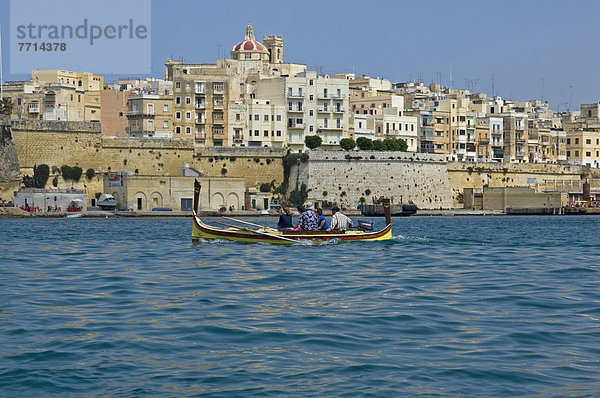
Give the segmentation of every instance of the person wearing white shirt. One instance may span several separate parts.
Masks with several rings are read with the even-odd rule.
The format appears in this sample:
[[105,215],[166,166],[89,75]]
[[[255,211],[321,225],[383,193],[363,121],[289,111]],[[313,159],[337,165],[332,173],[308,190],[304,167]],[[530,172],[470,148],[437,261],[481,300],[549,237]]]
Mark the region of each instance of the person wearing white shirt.
[[345,215],[341,213],[339,207],[335,206],[332,209],[332,217],[330,225],[330,230],[334,230],[345,231],[348,229],[348,225],[351,229],[354,226],[351,219]]

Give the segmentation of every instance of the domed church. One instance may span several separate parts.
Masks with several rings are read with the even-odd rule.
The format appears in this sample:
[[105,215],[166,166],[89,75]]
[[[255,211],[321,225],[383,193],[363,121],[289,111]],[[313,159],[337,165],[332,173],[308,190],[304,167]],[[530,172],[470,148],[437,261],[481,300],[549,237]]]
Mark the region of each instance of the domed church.
[[269,61],[269,52],[265,46],[255,39],[253,27],[249,24],[246,29],[246,34],[244,40],[235,45],[230,52],[232,60],[265,60]]

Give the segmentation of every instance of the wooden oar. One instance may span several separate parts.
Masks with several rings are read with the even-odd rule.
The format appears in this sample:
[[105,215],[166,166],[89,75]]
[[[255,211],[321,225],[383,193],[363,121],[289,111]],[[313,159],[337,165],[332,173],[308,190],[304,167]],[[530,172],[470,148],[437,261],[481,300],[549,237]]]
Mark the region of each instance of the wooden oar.
[[232,221],[238,222],[240,223],[249,225],[257,227],[263,228],[274,229],[272,228],[261,225],[236,219],[224,216],[222,218]]
[[[239,230],[247,231],[249,232],[267,236],[282,240],[288,241],[296,243],[299,240],[293,239],[292,239],[268,233],[250,229],[245,227],[241,227],[229,224],[216,221],[214,221],[214,223],[238,229]],[[234,221],[238,221],[236,220],[234,219]]]

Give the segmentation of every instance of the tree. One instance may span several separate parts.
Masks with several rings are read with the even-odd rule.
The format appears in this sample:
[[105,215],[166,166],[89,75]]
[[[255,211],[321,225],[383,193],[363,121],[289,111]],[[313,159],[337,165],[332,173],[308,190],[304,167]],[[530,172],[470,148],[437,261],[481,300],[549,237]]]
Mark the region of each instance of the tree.
[[341,148],[347,151],[349,151],[355,148],[356,146],[356,142],[351,138],[345,138],[340,140],[340,144],[339,144]]
[[372,140],[368,139],[370,138],[363,137],[359,137],[356,141],[356,144],[360,150],[371,150],[372,148]]
[[83,173],[83,171],[81,167],[75,166],[71,168],[72,172],[72,177],[73,181],[78,182],[80,179]]
[[383,142],[383,146],[384,150],[389,151],[405,151],[407,150],[407,146],[406,142],[402,139],[385,139]]
[[0,114],[8,115],[10,116],[12,112],[14,105],[14,104],[11,98],[5,97],[0,100]]
[[50,174],[50,169],[48,165],[44,164],[38,166],[34,166],[33,183],[34,188],[45,188],[47,182]]
[[63,180],[67,181],[68,180],[72,180],[73,173],[71,167],[66,165],[63,165],[61,168],[61,172]]
[[376,140],[372,141],[372,147],[371,149],[375,151],[380,151],[384,150],[384,148],[383,141],[379,140]]
[[91,180],[95,175],[95,170],[92,168],[88,168],[85,173],[88,180]]
[[270,192],[272,187],[272,183],[261,183],[259,188],[260,192],[267,193],[265,192]]
[[29,176],[23,176],[22,180],[24,187],[29,188],[35,187],[34,186],[34,182],[33,177]]
[[322,145],[322,138],[316,135],[309,135],[305,137],[305,145],[310,149],[314,149]]

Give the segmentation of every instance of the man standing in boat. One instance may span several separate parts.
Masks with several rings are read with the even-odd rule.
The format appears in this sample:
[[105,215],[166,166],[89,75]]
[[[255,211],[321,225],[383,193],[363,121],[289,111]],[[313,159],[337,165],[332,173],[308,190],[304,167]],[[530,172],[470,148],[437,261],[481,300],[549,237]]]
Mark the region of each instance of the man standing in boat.
[[308,202],[303,206],[298,206],[298,210],[301,214],[295,227],[305,231],[314,231],[318,230],[318,216],[313,210],[313,206],[312,202]]
[[340,208],[335,205],[332,209],[332,219],[330,225],[330,230],[334,230],[345,231],[348,229],[348,225],[351,229],[354,226],[351,219],[342,213],[340,212]]

